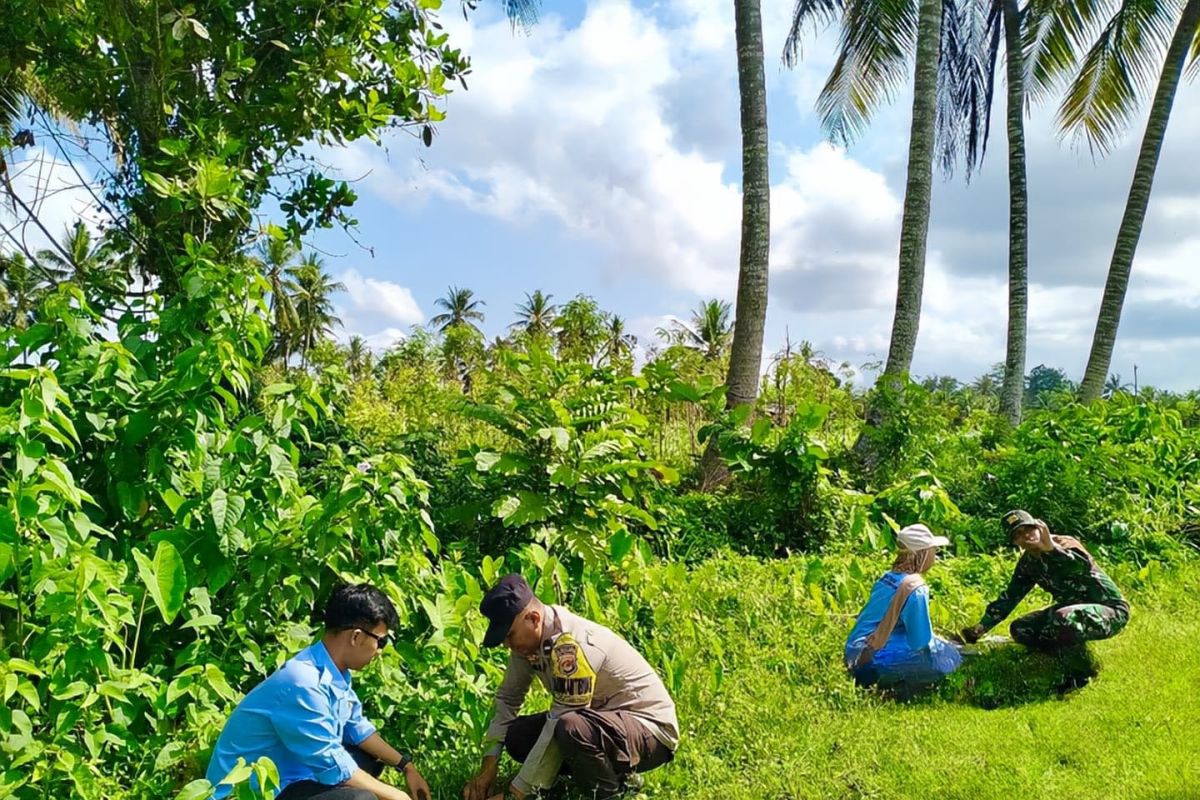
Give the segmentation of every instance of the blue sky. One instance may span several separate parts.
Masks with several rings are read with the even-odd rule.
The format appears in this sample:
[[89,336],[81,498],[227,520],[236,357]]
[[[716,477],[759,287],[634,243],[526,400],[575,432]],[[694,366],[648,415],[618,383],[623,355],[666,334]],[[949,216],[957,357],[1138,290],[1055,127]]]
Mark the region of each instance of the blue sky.
[[[453,93],[431,149],[403,130],[388,134],[381,147],[365,144],[320,153],[359,193],[355,239],[337,231],[323,232],[311,243],[350,290],[336,299],[346,338],[360,334],[379,349],[436,312],[434,301],[451,285],[470,287],[487,305],[486,333],[501,334],[526,293],[541,288],[560,302],[585,292],[625,319],[644,345],[667,316],[682,317],[707,297],[735,299],[740,218],[740,158],[732,3],[722,0],[644,3],[625,0],[547,3],[538,25],[515,33],[494,3],[486,3],[465,22],[455,2],[441,14],[452,41],[474,60],[469,90]],[[824,143],[812,106],[832,60],[832,33],[810,38],[800,67],[785,71],[779,61],[792,1],[763,3],[772,173],[771,293],[765,350],[807,338],[831,358],[857,365],[885,357],[892,314],[910,99],[902,92],[878,114],[870,131],[847,151]],[[1122,147],[1100,162],[1053,131],[1053,108],[1036,109],[1028,124],[1031,208],[1031,289],[1029,365],[1050,364],[1081,374],[1142,127],[1139,119]],[[1178,390],[1200,386],[1200,114],[1200,88],[1192,82],[1178,93],[1112,367],[1128,379],[1137,363],[1140,381]],[[935,183],[923,317],[913,370],[919,375],[949,373],[967,381],[1003,359],[1006,318],[1007,183],[1001,123],[983,171],[968,185],[960,178]]]
[[[537,27],[515,32],[488,3],[466,23],[457,13],[444,15],[451,37],[474,59],[469,91],[455,93],[432,149],[399,131],[380,149],[364,146],[326,155],[348,177],[360,177],[359,239],[374,248],[374,258],[336,232],[319,239],[334,271],[349,270],[357,288],[340,303],[347,330],[381,345],[434,310],[434,301],[451,284],[470,287],[487,303],[487,333],[500,334],[526,292],[541,288],[561,301],[583,291],[626,319],[645,344],[665,316],[682,316],[707,296],[733,300],[736,284],[740,165],[732,3],[703,0],[658,3],[594,0],[547,5]],[[858,365],[884,357],[891,318],[909,98],[902,93],[879,114],[871,131],[846,152],[824,143],[812,106],[831,61],[831,36],[811,37],[800,68],[788,72],[779,62],[791,2],[764,4],[773,191],[772,290],[767,333],[767,352],[780,348],[786,335],[811,341],[832,358]],[[1029,121],[1032,219],[1030,366],[1045,362],[1081,374],[1133,161],[1140,122],[1125,145],[1100,163],[1054,133],[1052,109],[1042,109]],[[968,187],[961,178],[936,184],[925,305],[914,370],[920,374],[949,373],[968,380],[1003,359],[1006,304],[1006,174],[1003,138],[996,137],[985,170]],[[1190,266],[1200,261],[1200,171],[1196,139],[1200,92],[1189,84],[1179,94],[1113,368],[1129,377],[1136,362],[1143,381],[1181,389],[1200,385],[1196,354],[1200,339],[1200,280]],[[366,278],[406,288],[414,301],[390,316],[360,297],[374,287]]]

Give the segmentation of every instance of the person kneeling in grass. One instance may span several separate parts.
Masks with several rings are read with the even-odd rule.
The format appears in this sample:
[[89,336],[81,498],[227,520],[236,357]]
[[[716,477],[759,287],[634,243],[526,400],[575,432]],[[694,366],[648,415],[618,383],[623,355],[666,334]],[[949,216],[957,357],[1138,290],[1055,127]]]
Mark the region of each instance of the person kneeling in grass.
[[902,686],[912,688],[936,682],[959,667],[963,660],[957,646],[934,635],[929,610],[929,590],[922,576],[936,561],[936,548],[950,544],[945,537],[935,536],[925,525],[915,524],[901,529],[896,536],[900,550],[891,569],[875,583],[866,605],[860,613],[845,645],[844,660],[858,685]]
[[207,779],[216,787],[215,798],[227,796],[231,787],[218,785],[242,757],[249,764],[265,756],[278,768],[281,791],[276,800],[413,800],[408,793],[378,780],[385,764],[403,771],[409,790],[417,800],[430,800],[430,788],[410,760],[388,744],[362,715],[362,706],[351,685],[351,671],[364,668],[391,641],[399,620],[394,606],[384,593],[368,584],[341,586],[334,591],[325,609],[323,639],[300,652],[247,694],[235,709],[219,737],[207,771]]
[[973,643],[1007,616],[1036,585],[1053,595],[1054,605],[1018,618],[1009,626],[1013,640],[1032,649],[1053,651],[1080,646],[1086,641],[1109,638],[1120,632],[1128,622],[1130,609],[1119,590],[1079,541],[1071,537],[1052,535],[1047,525],[1024,510],[1013,510],[1003,516],[1002,523],[1011,541],[1023,551],[1009,585],[997,599],[988,605],[978,625],[962,630],[963,639]]
[[[508,575],[484,596],[479,610],[491,621],[482,643],[488,647],[507,646],[511,653],[502,683],[496,695],[496,712],[485,737],[490,745],[480,771],[463,789],[463,800],[521,800],[551,786],[561,769],[569,771],[575,783],[593,800],[609,800],[637,787],[640,773],[671,762],[679,737],[675,705],[654,669],[627,641],[603,626],[575,615],[563,607],[543,604],[520,575]],[[550,693],[553,701],[549,712],[517,716],[535,676]],[[507,786],[498,783],[498,759],[505,749],[523,767]]]

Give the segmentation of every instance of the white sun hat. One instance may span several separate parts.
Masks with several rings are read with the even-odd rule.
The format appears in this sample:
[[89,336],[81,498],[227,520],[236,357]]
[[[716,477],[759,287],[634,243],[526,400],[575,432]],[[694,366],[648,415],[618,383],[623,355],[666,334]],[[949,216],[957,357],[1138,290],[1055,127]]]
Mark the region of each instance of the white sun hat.
[[897,540],[902,549],[913,552],[919,551],[933,547],[943,547],[950,544],[950,540],[942,536],[935,536],[925,524],[916,523],[902,528],[896,535]]

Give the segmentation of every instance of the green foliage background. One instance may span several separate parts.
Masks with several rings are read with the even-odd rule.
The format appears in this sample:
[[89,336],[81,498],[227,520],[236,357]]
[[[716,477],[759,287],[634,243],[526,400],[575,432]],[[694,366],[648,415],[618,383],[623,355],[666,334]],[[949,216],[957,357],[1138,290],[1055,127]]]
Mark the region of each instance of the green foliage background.
[[[0,252],[6,286],[37,273],[37,290],[5,304],[0,387],[0,798],[199,798],[210,746],[239,697],[319,634],[314,618],[336,582],[369,581],[386,591],[400,610],[399,645],[358,678],[368,711],[394,745],[414,753],[443,796],[452,796],[477,754],[503,664],[480,648],[484,624],[475,611],[485,587],[510,570],[525,573],[540,596],[604,622],[638,644],[678,699],[687,733],[679,764],[651,781],[659,797],[707,796],[710,784],[733,797],[794,796],[760,745],[782,726],[866,724],[878,701],[852,688],[838,665],[841,640],[902,525],[921,520],[955,540],[949,561],[932,576],[938,626],[970,622],[1008,571],[997,516],[1020,505],[1084,541],[1148,612],[1147,633],[1178,627],[1194,587],[1200,499],[1200,407],[1196,398],[1147,391],[1077,406],[1046,367],[1030,377],[1031,413],[1013,430],[997,417],[995,390],[936,378],[865,391],[808,346],[775,356],[756,407],[726,413],[721,381],[727,370],[728,307],[706,302],[636,369],[622,322],[581,295],[539,327],[486,344],[466,313],[435,331],[420,329],[377,359],[338,347],[327,335],[335,320],[315,297],[293,318],[281,311],[285,284],[256,253],[297,249],[313,228],[348,223],[354,193],[304,157],[304,146],[377,138],[386,127],[409,126],[430,144],[440,100],[470,69],[435,23],[436,1],[281,3],[222,1],[164,11],[149,3],[16,2],[0,19],[3,65],[20,79],[30,116],[57,130],[81,125],[108,143],[111,170],[102,189],[112,220],[99,235],[102,271],[38,272],[40,254]],[[842,740],[798,737],[804,748],[778,756],[821,796],[891,796],[914,787],[892,775],[812,776],[824,764],[868,757]],[[1002,663],[933,699],[954,720],[962,703],[1006,704],[1009,681]],[[699,455],[715,439],[734,477],[716,493],[696,492]],[[883,458],[867,467],[853,455],[868,401],[885,421],[867,431]],[[272,767],[260,763],[233,776],[243,797],[253,770],[268,784]],[[261,232],[254,218],[273,197],[281,219]],[[1135,631],[1130,640],[1153,649],[1151,634]],[[1195,715],[1172,723],[1194,734]]]

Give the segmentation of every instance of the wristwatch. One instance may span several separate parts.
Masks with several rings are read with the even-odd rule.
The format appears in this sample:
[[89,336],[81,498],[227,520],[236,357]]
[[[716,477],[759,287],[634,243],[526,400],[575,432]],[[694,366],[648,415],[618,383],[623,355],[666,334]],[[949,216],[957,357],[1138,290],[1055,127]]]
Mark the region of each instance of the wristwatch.
[[413,763],[412,758],[406,754],[401,754],[401,759],[395,766],[396,769],[402,772],[405,770],[407,766]]

